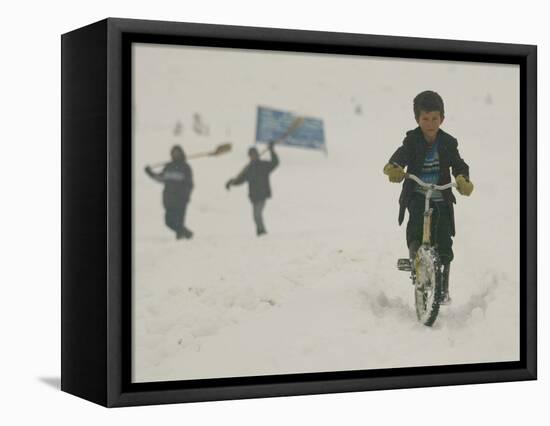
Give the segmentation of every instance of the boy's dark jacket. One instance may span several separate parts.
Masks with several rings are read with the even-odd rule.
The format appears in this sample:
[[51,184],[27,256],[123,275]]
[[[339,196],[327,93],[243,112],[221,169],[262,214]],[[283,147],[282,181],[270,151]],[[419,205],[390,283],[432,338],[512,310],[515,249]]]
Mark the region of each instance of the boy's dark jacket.
[[249,198],[253,203],[264,200],[271,197],[272,193],[269,178],[270,173],[279,165],[279,159],[276,153],[272,149],[271,154],[271,161],[256,160],[249,163],[233,181],[233,185],[239,185],[247,181],[249,185]]
[[[420,177],[427,150],[427,143],[419,126],[415,130],[408,131],[401,147],[400,146],[390,158],[390,163],[398,164],[404,168],[407,167],[407,172]],[[452,171],[453,176],[463,175],[469,180],[469,167],[463,159],[461,158],[457,147],[458,143],[454,137],[440,129],[437,136],[440,171],[440,178],[438,184],[443,185],[451,182],[450,167]],[[404,218],[405,211],[413,195],[416,183],[409,179],[404,179],[402,190],[399,200],[400,207],[398,221],[401,226]],[[456,199],[451,189],[443,190],[443,197],[448,204],[451,214],[451,232],[454,237],[455,234],[455,225],[453,204],[456,204]]]
[[153,173],[150,169],[146,169],[146,173],[158,182],[164,183],[163,200],[163,204],[166,209],[179,208],[183,208],[189,201],[191,193],[194,187],[192,171],[188,163],[183,160],[176,160],[168,163],[160,173]]

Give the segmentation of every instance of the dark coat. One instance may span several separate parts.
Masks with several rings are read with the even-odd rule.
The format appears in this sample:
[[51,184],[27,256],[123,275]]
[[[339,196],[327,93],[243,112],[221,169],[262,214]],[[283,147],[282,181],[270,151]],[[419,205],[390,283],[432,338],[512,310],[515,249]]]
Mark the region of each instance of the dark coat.
[[274,151],[271,151],[271,160],[267,161],[259,160],[251,161],[232,182],[233,185],[239,185],[245,182],[248,182],[249,192],[249,198],[253,203],[264,200],[271,197],[272,194],[270,185],[269,176],[272,171],[278,166],[279,162],[278,157]]
[[194,186],[192,172],[191,168],[186,161],[181,160],[168,163],[160,173],[155,173],[151,171],[147,172],[152,178],[159,182],[164,183],[163,198],[163,204],[166,209],[172,209],[183,208],[189,202],[190,196]]
[[[415,175],[420,176],[426,155],[428,145],[419,126],[415,130],[408,131],[401,147],[399,147],[391,157],[390,162],[407,168],[407,172]],[[458,149],[458,142],[454,137],[439,128],[438,136],[438,150],[440,169],[440,178],[438,184],[443,185],[451,182],[451,177],[450,168],[452,168],[452,176],[464,175],[469,180],[469,167],[466,163],[460,156]],[[399,200],[400,207],[398,221],[400,225],[403,222],[405,211],[414,193],[416,182],[405,178]],[[455,236],[455,231],[454,210],[453,205],[457,202],[451,188],[443,191],[443,197],[448,204],[451,215],[451,235]]]

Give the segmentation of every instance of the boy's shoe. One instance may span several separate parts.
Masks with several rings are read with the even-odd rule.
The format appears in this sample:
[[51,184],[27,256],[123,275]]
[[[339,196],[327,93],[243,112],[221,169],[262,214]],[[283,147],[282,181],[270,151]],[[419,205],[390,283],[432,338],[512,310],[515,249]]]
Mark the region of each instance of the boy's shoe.
[[442,287],[441,292],[440,305],[447,305],[451,304],[451,299],[449,293],[449,283],[450,267],[450,263],[447,263],[443,265],[442,272]]
[[193,236],[193,232],[186,228],[181,229],[183,230],[178,231],[176,235],[176,239],[191,239]]
[[442,294],[440,302],[440,305],[446,306],[444,305],[450,305],[452,302],[452,300],[449,294],[449,292],[445,292],[447,293]]

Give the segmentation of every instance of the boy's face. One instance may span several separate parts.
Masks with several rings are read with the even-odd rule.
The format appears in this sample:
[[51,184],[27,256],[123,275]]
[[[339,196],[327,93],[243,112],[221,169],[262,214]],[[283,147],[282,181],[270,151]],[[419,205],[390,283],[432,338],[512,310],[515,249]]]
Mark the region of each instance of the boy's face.
[[417,120],[417,124],[418,123],[427,141],[432,142],[435,140],[438,131],[444,119],[439,111],[432,111],[428,112],[422,110]]
[[250,161],[255,161],[259,159],[259,157],[258,152],[254,150],[254,151],[251,150],[248,154]]
[[173,149],[171,152],[171,157],[173,161],[179,161],[179,160],[183,159],[183,155],[181,151],[177,149]]

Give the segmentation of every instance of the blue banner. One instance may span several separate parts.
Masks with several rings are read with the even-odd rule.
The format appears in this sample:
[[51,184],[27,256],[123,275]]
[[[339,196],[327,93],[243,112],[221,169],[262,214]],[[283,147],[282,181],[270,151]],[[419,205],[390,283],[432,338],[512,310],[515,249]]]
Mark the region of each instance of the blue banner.
[[[286,134],[298,117],[292,113],[259,106],[257,111],[256,138],[256,143],[267,143],[278,140]],[[283,140],[278,143],[282,145],[293,146],[312,149],[326,150],[323,121],[320,119],[304,117],[300,125],[294,130]]]

